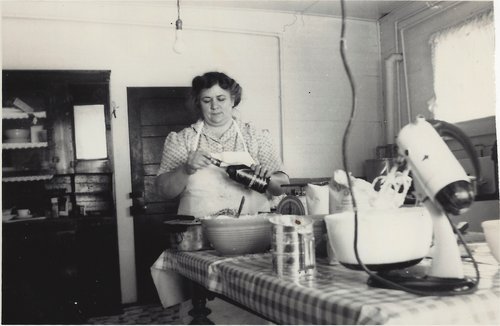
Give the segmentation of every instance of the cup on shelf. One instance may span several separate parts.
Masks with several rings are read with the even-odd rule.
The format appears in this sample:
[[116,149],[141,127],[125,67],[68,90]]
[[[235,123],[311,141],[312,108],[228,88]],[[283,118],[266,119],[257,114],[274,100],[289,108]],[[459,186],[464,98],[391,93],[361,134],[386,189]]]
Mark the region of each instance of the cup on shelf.
[[38,137],[40,142],[47,142],[47,130],[40,130],[38,133]]
[[45,142],[47,139],[47,131],[43,129],[43,126],[41,125],[34,125],[36,126],[31,126],[31,131],[30,133],[31,137],[31,141],[32,143]]
[[20,218],[28,218],[32,217],[31,212],[29,209],[19,209],[15,212],[17,212],[17,217]]

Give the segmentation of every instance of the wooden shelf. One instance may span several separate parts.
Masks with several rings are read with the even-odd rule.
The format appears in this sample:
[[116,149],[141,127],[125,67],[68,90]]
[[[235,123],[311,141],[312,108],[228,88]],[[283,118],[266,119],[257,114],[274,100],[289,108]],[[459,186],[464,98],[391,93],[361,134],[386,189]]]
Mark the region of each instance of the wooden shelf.
[[40,111],[31,113],[17,112],[4,112],[6,111],[5,109],[2,113],[2,119],[27,119],[33,116],[37,118],[46,118],[46,111]]
[[25,182],[38,181],[49,180],[53,178],[53,175],[29,175],[25,176],[18,176],[4,177],[2,178],[2,182]]
[[112,175],[112,172],[110,171],[94,171],[96,172],[88,171],[84,171],[64,172],[60,172],[56,171],[55,175],[58,176],[63,177],[65,176],[74,177],[82,175],[90,176],[91,175]]
[[48,143],[46,142],[41,142],[35,143],[28,142],[24,143],[2,143],[2,148],[3,150],[20,149],[26,149],[41,148],[48,147]]

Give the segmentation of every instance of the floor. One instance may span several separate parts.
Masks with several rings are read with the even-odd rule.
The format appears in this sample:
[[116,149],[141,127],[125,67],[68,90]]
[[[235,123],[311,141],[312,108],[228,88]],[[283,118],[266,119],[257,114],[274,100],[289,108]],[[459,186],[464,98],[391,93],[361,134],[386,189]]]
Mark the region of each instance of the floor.
[[152,305],[146,305],[125,307],[122,314],[119,315],[96,317],[87,320],[86,324],[95,325],[128,325],[143,324],[154,325],[156,324],[173,325],[181,324],[181,321],[179,311],[180,306],[178,305],[165,309],[160,305],[150,304]]
[[[185,303],[173,306],[165,309],[161,305],[157,304],[125,307],[123,313],[119,315],[98,317],[92,318],[87,321],[87,324],[94,325],[154,325],[158,324],[169,325],[178,325],[187,324],[191,321],[191,317],[187,313],[191,308],[190,301]],[[207,303],[207,307],[213,312],[207,317],[217,325],[272,325],[272,323],[224,301],[217,298]]]

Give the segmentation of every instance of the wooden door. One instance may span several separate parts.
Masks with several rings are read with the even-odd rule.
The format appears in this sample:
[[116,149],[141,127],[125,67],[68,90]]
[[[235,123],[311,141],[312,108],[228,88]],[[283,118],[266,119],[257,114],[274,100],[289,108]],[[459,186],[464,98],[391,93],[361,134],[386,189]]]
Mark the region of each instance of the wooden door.
[[131,210],[134,220],[135,253],[138,295],[139,302],[146,302],[159,301],[150,274],[150,267],[168,245],[168,235],[164,228],[163,221],[174,218],[177,211],[178,200],[164,200],[155,193],[154,181],[161,160],[163,147],[166,136],[173,131],[178,131],[191,124],[196,120],[194,113],[188,104],[190,87],[131,87],[127,89],[128,103],[131,158],[132,188],[131,196],[133,203]]

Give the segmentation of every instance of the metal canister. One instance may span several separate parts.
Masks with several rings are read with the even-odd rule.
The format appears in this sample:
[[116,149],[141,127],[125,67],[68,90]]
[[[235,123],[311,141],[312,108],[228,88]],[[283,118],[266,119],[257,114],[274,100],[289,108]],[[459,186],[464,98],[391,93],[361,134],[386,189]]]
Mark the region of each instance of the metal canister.
[[306,216],[282,215],[276,215],[269,220],[273,223],[272,232],[272,241],[271,245],[273,272],[280,277],[289,277],[296,278],[314,275],[316,270],[315,255],[315,242],[313,230],[313,220]]
[[184,220],[178,219],[163,222],[169,226],[169,234],[170,248],[182,251],[196,251],[210,248],[210,244],[207,238],[204,234],[203,229],[199,220]]

